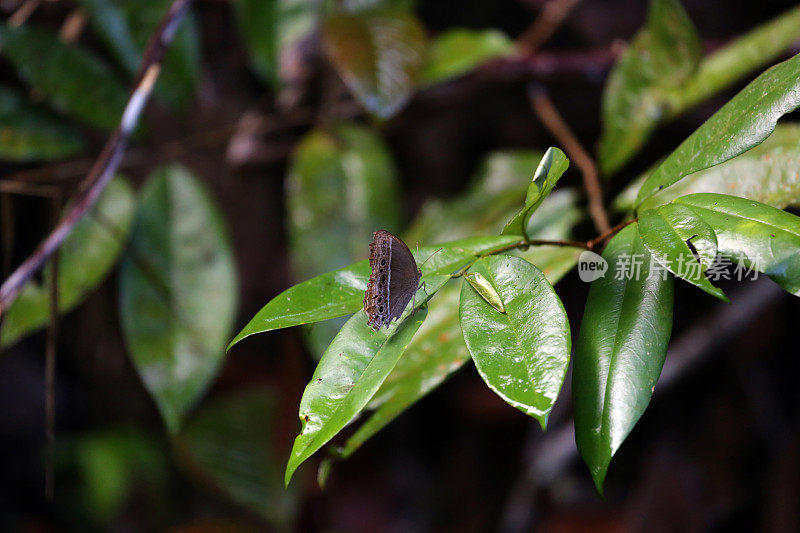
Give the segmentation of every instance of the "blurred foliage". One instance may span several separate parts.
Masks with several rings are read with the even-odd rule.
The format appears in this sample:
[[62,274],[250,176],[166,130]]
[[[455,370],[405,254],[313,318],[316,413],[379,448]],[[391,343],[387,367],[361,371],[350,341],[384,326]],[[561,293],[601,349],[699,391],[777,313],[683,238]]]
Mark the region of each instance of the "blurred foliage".
[[[81,5],[89,12],[92,28],[101,38],[129,75],[133,76],[139,69],[143,53],[150,37],[157,27],[163,15],[172,3],[172,0],[80,0]],[[164,59],[162,71],[155,89],[156,96],[176,109],[184,109],[193,98],[200,67],[200,46],[198,32],[192,13],[185,17]]]
[[489,60],[511,55],[515,50],[514,44],[508,36],[497,30],[475,30],[457,28],[445,32],[438,36],[431,42],[428,60],[421,76],[423,84],[435,84],[466,73],[483,63]]
[[356,13],[336,13],[327,17],[323,26],[323,48],[347,85],[366,110],[380,118],[387,118],[399,110],[409,98],[419,80],[427,58],[427,38],[423,27],[413,15],[397,10],[379,8]]
[[23,162],[58,159],[71,156],[83,150],[84,144],[81,133],[45,111],[28,104],[22,96],[15,91],[7,87],[0,86],[0,160]]
[[282,483],[282,459],[278,458],[273,446],[273,437],[276,402],[273,394],[264,389],[243,391],[228,395],[203,405],[187,424],[178,437],[176,443],[180,459],[190,475],[207,488],[223,494],[231,500],[257,514],[278,530],[291,530],[298,504],[296,489],[285,490]]
[[63,43],[56,35],[42,29],[26,26],[15,28],[0,24],[0,53],[11,62],[22,79],[56,110],[75,119],[102,130],[112,131],[119,121],[127,98],[127,90],[107,64],[91,51],[78,45]]
[[[108,275],[115,266],[126,245],[135,207],[135,194],[127,180],[120,176],[111,181],[95,206],[78,224],[62,245],[59,255],[58,286],[59,292],[59,311],[64,314],[79,305]],[[50,317],[50,287],[51,269],[49,265],[44,269],[43,283],[29,282],[5,314],[0,329],[0,347],[6,348],[25,336],[47,325]]]
[[121,321],[131,358],[145,386],[154,398],[169,432],[177,432],[184,414],[199,398],[215,377],[222,362],[237,306],[237,277],[233,254],[225,222],[215,202],[203,185],[185,168],[173,165],[163,167],[152,174],[140,194],[129,248],[122,262],[119,288]]

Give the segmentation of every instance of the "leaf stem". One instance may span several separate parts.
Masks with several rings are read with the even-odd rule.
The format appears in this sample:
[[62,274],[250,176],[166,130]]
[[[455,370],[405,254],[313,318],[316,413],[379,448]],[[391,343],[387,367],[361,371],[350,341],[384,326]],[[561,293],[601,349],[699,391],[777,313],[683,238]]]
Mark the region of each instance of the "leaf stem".
[[514,249],[526,248],[530,246],[554,246],[571,247],[585,249],[590,249],[587,242],[567,240],[524,239],[517,241],[489,250],[475,256],[475,258],[452,275],[451,278],[462,277],[479,259]]

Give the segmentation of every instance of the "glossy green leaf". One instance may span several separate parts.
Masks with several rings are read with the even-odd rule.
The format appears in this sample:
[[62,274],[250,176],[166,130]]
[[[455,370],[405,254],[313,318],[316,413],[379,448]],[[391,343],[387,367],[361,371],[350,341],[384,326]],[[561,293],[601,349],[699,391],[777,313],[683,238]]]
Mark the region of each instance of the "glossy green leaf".
[[547,151],[536,169],[532,180],[527,190],[524,207],[507,223],[502,232],[504,234],[527,235],[527,226],[532,215],[550,193],[569,166],[569,161],[563,152],[557,148],[550,147]]
[[427,39],[421,23],[411,14],[393,10],[376,9],[354,13],[337,13],[328,17],[323,24],[323,48],[337,70],[354,95],[368,112],[385,119],[394,114],[405,104],[418,82],[427,54]]
[[242,36],[249,51],[251,63],[255,72],[265,81],[276,87],[280,78],[281,62],[291,48],[312,31],[317,17],[317,3],[312,0],[235,0],[234,4],[237,22]]
[[742,90],[690,136],[649,175],[639,192],[636,203],[638,205],[657,192],[679,181],[685,176],[731,159],[764,141],[774,131],[778,118],[800,106],[800,53],[792,58],[770,68]]
[[[117,177],[110,182],[91,211],[75,227],[60,248],[58,284],[59,290],[59,311],[63,314],[75,308],[106,278],[117,262],[126,245],[135,207],[135,197],[133,189],[126,179]],[[8,347],[23,337],[47,325],[49,321],[49,280],[52,274],[49,266],[45,266],[44,275],[45,283],[29,282],[5,314],[0,329],[0,347]]]
[[503,32],[496,30],[475,30],[463,28],[455,28],[447,31],[436,37],[431,43],[428,59],[421,76],[422,83],[429,84],[439,83],[466,73],[489,60],[512,55],[516,50],[513,41]]
[[500,255],[483,258],[472,266],[470,271],[481,273],[498,292],[506,311],[501,314],[468,284],[462,284],[459,315],[463,336],[480,375],[490,388],[508,403],[538,420],[544,430],[550,411],[561,388],[569,364],[570,348],[570,331],[566,314],[559,298],[543,274],[534,266],[520,258]]
[[[290,256],[295,278],[306,279],[345,266],[368,256],[368,245],[375,230],[380,229],[396,232],[400,221],[399,207],[401,203],[397,185],[397,175],[391,155],[384,142],[369,129],[355,124],[340,124],[332,128],[314,130],[305,136],[292,157],[286,185],[287,211],[290,246]],[[343,324],[344,320],[332,320],[310,326],[309,338],[312,351],[319,357]]]
[[[141,63],[142,55],[152,34],[157,28],[162,18],[172,4],[172,0],[79,0],[88,13],[92,29],[104,42],[126,71],[132,76],[137,73]],[[190,12],[183,19],[180,27],[166,53],[160,76],[155,88],[155,96],[177,109],[185,108],[193,98],[200,68],[200,51],[198,29],[193,16]]]
[[[666,204],[681,196],[695,193],[708,192],[738,196],[781,208],[793,205],[800,205],[800,181],[797,176],[797,169],[800,164],[800,124],[779,124],[771,135],[762,143],[723,163],[687,176],[677,183],[656,193],[641,204],[640,209],[647,209]],[[615,202],[615,207],[622,211],[632,209],[638,192],[646,176],[643,176],[624,191]]]
[[763,272],[792,294],[800,296],[800,218],[779,209],[747,199],[724,195],[708,193],[698,193],[676,199],[674,203],[689,207],[707,222],[715,231],[720,255],[758,272]]
[[[713,264],[717,253],[717,240],[713,229],[689,207],[673,204],[669,204],[656,209],[646,210],[640,213],[638,222],[641,239],[654,258],[663,266],[675,275],[693,284],[712,295],[723,300],[728,301],[721,289],[712,285],[705,275],[706,270]],[[700,259],[696,258],[686,241],[691,242]]]
[[287,485],[298,466],[336,435],[364,408],[390,373],[420,327],[428,310],[418,308],[450,278],[445,275],[429,279],[426,289],[418,289],[416,296],[417,312],[411,316],[411,303],[404,314],[386,328],[375,331],[367,324],[367,318],[363,310],[358,312],[344,325],[323,356],[303,394],[299,412],[302,428],[295,442],[286,468],[285,481]]
[[127,100],[127,90],[106,64],[90,52],[76,45],[65,44],[53,33],[26,25],[18,28],[12,28],[0,24],[0,53],[12,63],[20,77],[34,89],[56,110],[102,130],[113,130],[119,121]]
[[[602,255],[610,266],[605,276],[595,281],[591,285],[576,347],[573,366],[573,393],[576,439],[578,450],[589,468],[600,493],[611,459],[647,407],[664,362],[672,325],[673,293],[673,277],[665,272],[650,272],[650,255],[640,240],[636,223],[626,227],[610,240]],[[638,256],[639,269],[633,263]]]
[[214,378],[224,358],[226,341],[235,316],[238,290],[233,252],[223,217],[213,199],[196,177],[179,165],[162,167],[150,177],[142,190],[129,249],[122,264],[120,279],[120,313],[127,346],[134,365],[148,391],[153,397],[169,430],[176,432],[185,413],[203,393]]
[[666,93],[679,87],[691,75],[698,64],[701,54],[701,43],[693,25],[678,0],[651,0],[646,25],[638,32],[609,75],[603,95],[602,110],[603,128],[599,152],[599,162],[604,174],[611,174],[620,168],[637,152],[664,116]]
[[280,531],[290,529],[298,507],[297,491],[283,489],[281,461],[274,448],[273,437],[276,422],[275,418],[276,402],[273,394],[262,389],[234,393],[201,406],[197,414],[190,419],[176,440],[179,457],[200,484],[205,486],[215,493],[222,493],[234,502],[255,512]]
[[[364,260],[350,266],[318,276],[289,288],[268,302],[239,333],[229,344],[229,348],[241,340],[251,335],[277,329],[321,321],[354,313],[363,307],[363,298],[370,272],[368,260]],[[419,252],[412,248],[417,263],[421,265],[424,282],[431,275],[450,274],[477,255],[496,248],[512,244],[519,240],[520,236],[493,236],[471,238],[439,245],[420,248]]]
[[9,88],[0,85],[0,159],[17,162],[26,162],[58,159],[74,155],[84,149],[83,135],[63,121],[29,104],[26,99]]

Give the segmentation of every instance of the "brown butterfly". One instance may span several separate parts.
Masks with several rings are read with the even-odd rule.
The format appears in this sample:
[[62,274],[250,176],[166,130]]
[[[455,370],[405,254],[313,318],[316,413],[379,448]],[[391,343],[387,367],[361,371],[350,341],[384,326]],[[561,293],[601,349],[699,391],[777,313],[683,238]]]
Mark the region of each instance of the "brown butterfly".
[[399,238],[384,230],[379,230],[373,234],[373,241],[370,245],[370,263],[371,273],[364,298],[364,309],[368,317],[368,324],[376,331],[390,324],[392,320],[400,316],[419,288],[421,272],[408,246]]

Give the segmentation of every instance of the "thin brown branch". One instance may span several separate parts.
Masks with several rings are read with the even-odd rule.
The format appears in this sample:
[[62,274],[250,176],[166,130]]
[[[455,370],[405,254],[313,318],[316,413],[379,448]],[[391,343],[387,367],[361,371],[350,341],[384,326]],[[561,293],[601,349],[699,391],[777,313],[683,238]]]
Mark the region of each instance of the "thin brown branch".
[[63,42],[70,43],[77,41],[85,28],[88,21],[85,11],[81,8],[76,8],[67,16],[59,31],[59,37]]
[[541,86],[533,84],[529,87],[528,95],[534,110],[545,126],[564,148],[567,154],[574,162],[581,172],[589,203],[589,212],[597,232],[602,234],[610,230],[611,228],[603,202],[603,196],[596,165],[593,159],[575,136]]
[[0,317],[8,308],[24,285],[57,249],[72,230],[96,201],[118,168],[132,132],[135,128],[159,74],[164,54],[192,0],[174,0],[151,39],[145,51],[141,67],[118,127],[107,142],[103,150],[81,185],[70,209],[51,233],[28,259],[24,261],[0,287]]
[[586,243],[589,249],[593,249],[599,245],[603,243],[612,237],[621,230],[632,223],[638,220],[635,218],[620,223],[615,226],[611,228],[594,239],[591,240]]
[[516,46],[520,53],[527,55],[533,55],[541,46],[545,42],[559,29],[564,21],[579,2],[581,0],[549,0],[542,8],[538,16],[530,27],[521,34],[515,42]]

